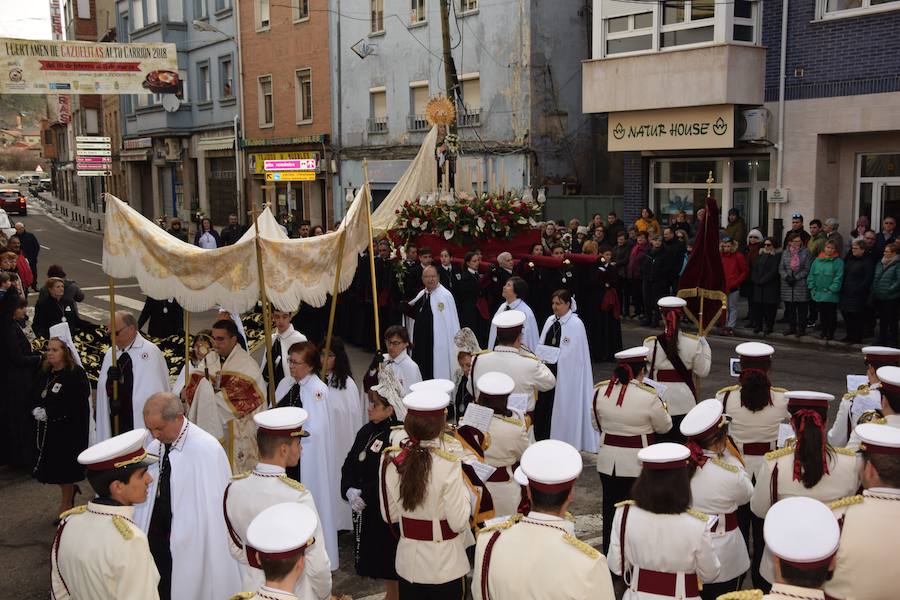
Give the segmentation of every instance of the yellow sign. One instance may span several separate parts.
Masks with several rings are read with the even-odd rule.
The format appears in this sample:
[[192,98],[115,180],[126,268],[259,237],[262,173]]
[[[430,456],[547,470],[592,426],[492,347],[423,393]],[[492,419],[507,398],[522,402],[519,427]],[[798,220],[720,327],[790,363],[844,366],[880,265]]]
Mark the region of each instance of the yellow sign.
[[254,164],[255,174],[266,174],[265,165],[265,160],[290,160],[313,159],[318,162],[319,156],[319,152],[272,152],[270,153],[258,153],[254,155]]
[[693,107],[608,113],[608,151],[705,149],[734,148],[734,105],[716,105]]
[[283,182],[292,181],[311,181],[316,179],[316,171],[290,171],[288,172],[269,172],[265,173],[265,181]]

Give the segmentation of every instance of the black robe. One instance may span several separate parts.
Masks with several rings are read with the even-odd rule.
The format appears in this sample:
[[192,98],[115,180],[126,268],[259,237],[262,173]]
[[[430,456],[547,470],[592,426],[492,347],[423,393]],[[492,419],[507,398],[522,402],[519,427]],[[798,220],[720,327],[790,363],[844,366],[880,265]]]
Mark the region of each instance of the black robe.
[[35,478],[42,483],[54,484],[75,483],[84,479],[85,468],[77,462],[77,456],[88,447],[90,416],[90,385],[84,370],[77,365],[72,368],[53,372],[48,370],[41,372],[33,391],[34,406],[44,408],[47,414],[47,421],[37,423],[37,441],[42,443],[34,473]]

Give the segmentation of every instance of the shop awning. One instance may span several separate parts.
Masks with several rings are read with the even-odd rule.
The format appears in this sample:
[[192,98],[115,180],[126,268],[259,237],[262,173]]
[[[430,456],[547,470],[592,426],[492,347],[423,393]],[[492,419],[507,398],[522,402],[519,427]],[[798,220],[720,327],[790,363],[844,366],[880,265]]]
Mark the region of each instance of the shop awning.
[[227,150],[234,150],[234,136],[229,136],[227,137],[223,137],[203,138],[197,141],[197,147],[198,151]]
[[119,159],[122,161],[144,161],[148,160],[149,156],[149,150],[123,150],[119,152]]

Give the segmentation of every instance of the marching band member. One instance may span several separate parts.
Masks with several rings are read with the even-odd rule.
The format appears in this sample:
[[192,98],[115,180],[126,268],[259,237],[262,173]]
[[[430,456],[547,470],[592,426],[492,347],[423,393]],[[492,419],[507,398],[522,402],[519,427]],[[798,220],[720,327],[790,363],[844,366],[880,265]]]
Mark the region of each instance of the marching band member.
[[713,398],[701,402],[686,415],[681,424],[681,433],[687,437],[687,446],[691,452],[689,470],[692,474],[691,479],[692,507],[706,514],[715,515],[717,519],[711,530],[712,544],[722,566],[717,578],[704,582],[700,595],[705,600],[715,600],[720,594],[737,589],[741,577],[751,565],[744,538],[738,526],[737,511],[738,507],[749,502],[753,492],[753,486],[739,455],[728,442],[728,418],[723,413],[722,403]]
[[[527,488],[532,510],[524,517],[514,516],[500,523],[480,529],[477,541],[472,589],[473,600],[507,599],[526,600],[543,600],[551,598],[614,600],[615,596],[606,557],[574,536],[574,524],[565,517],[567,508],[573,500],[575,484],[582,469],[582,460],[578,451],[567,443],[547,439],[530,446],[522,456],[522,465],[516,472],[516,479]],[[541,575],[534,577],[522,576],[531,573]]]
[[881,382],[876,372],[886,366],[900,367],[900,349],[881,346],[869,346],[862,349],[868,380],[868,384],[845,394],[841,400],[835,420],[828,434],[829,443],[838,446],[845,445],[855,450],[858,446],[858,439],[853,434],[855,428],[861,417],[865,412],[874,410],[880,411],[882,407]]
[[711,349],[705,338],[679,331],[679,325],[686,303],[684,299],[672,296],[665,296],[657,302],[665,322],[665,331],[660,335],[646,338],[643,345],[651,351],[649,373],[652,378],[667,385],[666,402],[673,421],[673,427],[669,434],[661,439],[676,442],[684,442],[678,427],[681,420],[697,402],[697,392],[694,378],[705,378],[709,373],[711,366]]
[[612,572],[623,577],[628,588],[622,600],[657,600],[661,598],[677,598],[683,600],[699,600],[701,582],[714,580],[720,572],[721,565],[713,546],[709,529],[712,525],[710,517],[691,508],[691,488],[688,467],[690,452],[684,445],[665,442],[643,448],[638,455],[643,468],[632,489],[633,499],[618,503],[612,526],[612,536],[607,557]]
[[658,397],[655,388],[642,383],[645,372],[648,349],[642,346],[619,351],[615,356],[618,363],[612,379],[601,382],[595,386],[592,404],[592,421],[596,430],[600,432],[600,446],[597,452],[597,469],[602,485],[603,546],[604,553],[608,550],[615,505],[629,497],[631,487],[641,470],[638,454],[639,450],[653,444],[657,433],[666,433],[673,425],[665,405]]

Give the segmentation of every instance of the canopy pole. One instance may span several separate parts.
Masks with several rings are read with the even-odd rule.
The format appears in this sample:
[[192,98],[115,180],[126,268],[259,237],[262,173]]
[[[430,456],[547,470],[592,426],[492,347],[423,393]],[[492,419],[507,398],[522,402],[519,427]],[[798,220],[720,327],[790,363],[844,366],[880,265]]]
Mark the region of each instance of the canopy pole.
[[263,309],[262,316],[263,320],[267,362],[268,384],[269,402],[272,409],[276,406],[275,389],[275,383],[273,361],[271,313],[267,297],[262,258],[261,240],[259,230],[258,219],[259,215],[254,207],[250,212],[253,222],[255,230],[255,239],[256,257],[260,295]]
[[380,339],[380,329],[377,285],[376,278],[374,244],[374,236],[372,223],[371,204],[371,196],[369,186],[367,158],[363,160],[365,201],[367,223],[370,275],[373,301],[374,333],[376,352],[381,352]]
[[328,325],[325,346],[323,352],[323,360],[321,374],[321,378],[324,382],[326,378],[328,354],[330,354],[333,329],[340,284],[346,235],[346,229],[343,224],[340,229],[339,245],[337,257],[337,262],[333,287],[332,300],[330,308]]
[[191,372],[191,367],[190,352],[191,348],[190,337],[190,315],[188,310],[183,309],[183,316],[184,338],[185,343],[184,348],[185,355],[184,356],[185,360],[184,367],[185,376],[184,385],[186,388],[190,382]]
[[[116,331],[115,316],[116,312],[115,295],[115,285],[113,277],[108,277],[109,300],[110,322],[110,339],[111,343],[110,350],[111,366],[114,370],[117,366],[116,343]],[[118,407],[118,378],[112,381],[112,395],[110,402],[110,407],[117,407],[113,419],[113,434],[117,436],[120,432],[119,414],[122,407]]]

